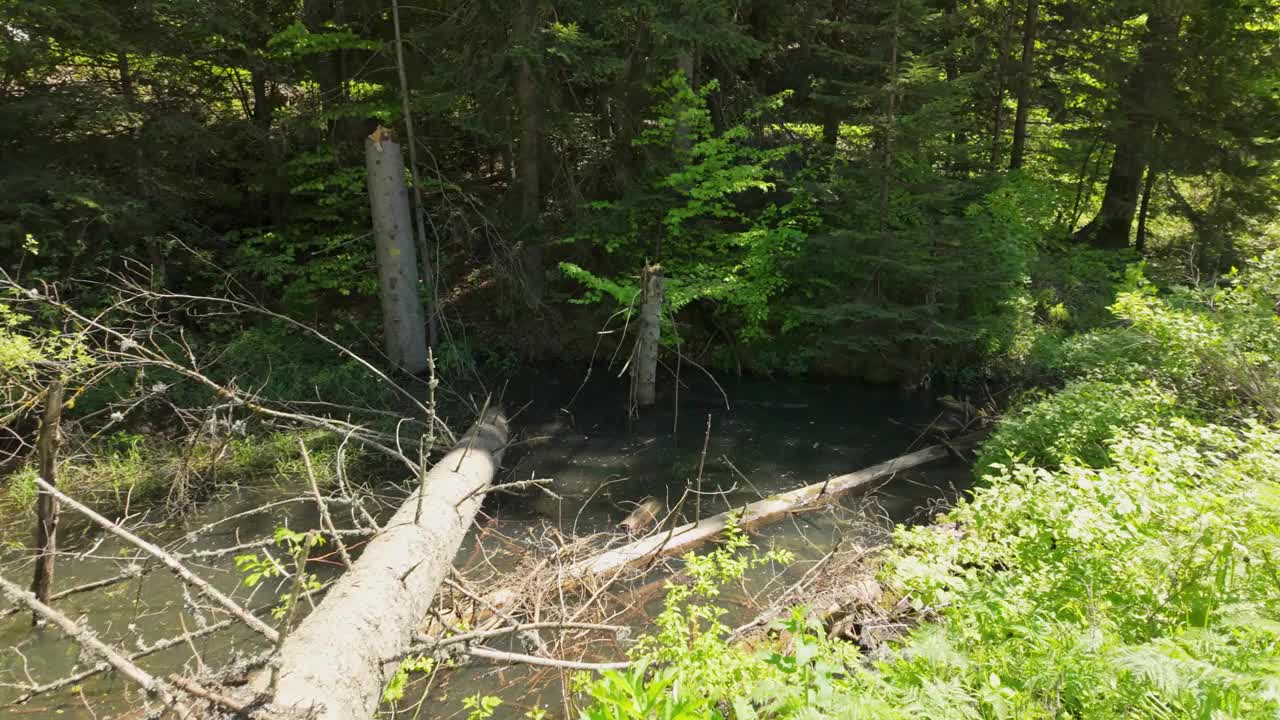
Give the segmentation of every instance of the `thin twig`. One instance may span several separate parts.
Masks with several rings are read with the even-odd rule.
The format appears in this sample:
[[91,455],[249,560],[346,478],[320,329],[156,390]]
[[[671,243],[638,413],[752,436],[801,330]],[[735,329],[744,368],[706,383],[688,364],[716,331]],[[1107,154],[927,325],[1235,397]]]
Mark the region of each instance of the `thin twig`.
[[142,539],[79,502],[61,492],[41,478],[35,477],[35,483],[57,497],[61,502],[84,515],[107,531],[147,552],[161,561],[187,583],[198,588],[229,612],[239,618],[256,631],[274,643],[280,638],[277,631],[250,614],[236,602],[190,571],[172,555],[151,543]]
[[353,565],[344,543],[334,524],[325,501],[321,495],[312,465],[309,453],[302,438],[297,436],[298,444],[315,501],[318,507],[322,525],[332,534],[342,562],[348,571],[352,570]]

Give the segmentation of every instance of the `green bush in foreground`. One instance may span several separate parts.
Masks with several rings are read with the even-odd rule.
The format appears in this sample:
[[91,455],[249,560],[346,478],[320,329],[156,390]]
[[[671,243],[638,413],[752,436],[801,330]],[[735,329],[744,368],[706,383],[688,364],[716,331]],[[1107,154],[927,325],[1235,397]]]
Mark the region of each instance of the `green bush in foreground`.
[[[668,599],[668,614],[707,621],[697,632],[673,632],[665,626],[636,650],[640,668],[586,682],[588,720],[675,718],[1280,718],[1280,428],[1280,318],[1280,256],[1271,254],[1221,288],[1159,295],[1136,275],[1111,310],[1125,326],[1076,336],[1059,345],[1054,362],[1069,382],[1064,388],[1009,416],[986,446],[980,459],[984,482],[934,527],[900,528],[881,568],[881,580],[927,619],[885,659],[870,663],[848,644],[828,640],[802,609],[787,623],[792,639],[787,653],[745,651],[728,645],[710,594],[676,589]],[[688,559],[696,576],[727,582],[734,574],[698,574],[696,568],[725,561]],[[742,544],[733,540],[712,558]]]

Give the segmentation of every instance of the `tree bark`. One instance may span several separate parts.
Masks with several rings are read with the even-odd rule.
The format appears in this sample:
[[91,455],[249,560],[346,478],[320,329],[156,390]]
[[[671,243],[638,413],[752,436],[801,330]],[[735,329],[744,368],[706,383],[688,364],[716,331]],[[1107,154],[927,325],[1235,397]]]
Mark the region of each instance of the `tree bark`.
[[403,50],[399,6],[398,0],[392,0],[392,8],[397,70],[401,96],[401,104],[409,150],[411,177],[413,185],[413,205],[419,260],[421,264],[421,279],[428,293],[428,302],[426,306],[428,342],[432,348],[438,344],[439,324],[437,314],[439,299],[436,289],[436,281],[424,221],[426,210],[424,206],[418,169],[416,142]]
[[[31,590],[40,603],[49,604],[54,574],[57,549],[57,530],[59,518],[59,505],[56,496],[41,488],[37,498],[35,539],[36,559]],[[56,485],[57,454],[60,443],[60,421],[63,403],[64,388],[60,380],[50,382],[46,392],[45,407],[37,441],[39,476],[52,485]],[[38,612],[33,612],[33,626],[40,626],[45,618]]]
[[522,49],[516,79],[516,93],[520,116],[519,158],[517,167],[521,197],[521,220],[526,230],[520,256],[526,293],[532,302],[540,301],[544,290],[542,246],[536,230],[541,213],[541,155],[544,108],[533,56],[537,47],[537,34],[538,0],[523,0],[514,15],[514,34]]
[[[948,83],[954,83],[960,80],[960,52],[955,48],[956,40],[962,37],[963,29],[959,14],[958,0],[952,0],[946,4],[944,12],[944,22],[945,32],[948,48],[944,62],[944,72]],[[967,133],[962,129],[957,129],[952,136],[952,141],[955,146],[964,147],[968,141]]]
[[428,368],[426,331],[423,309],[418,290],[418,269],[407,188],[404,181],[404,162],[400,146],[386,128],[379,127],[365,141],[367,177],[378,268],[385,348],[390,361],[404,371],[413,374],[423,374]]
[[1135,244],[1136,251],[1140,257],[1144,256],[1146,251],[1147,219],[1148,221],[1150,200],[1153,186],[1157,172],[1154,166],[1148,167],[1142,192],[1138,216],[1138,223]]
[[540,211],[540,154],[543,110],[535,70],[531,56],[535,51],[535,37],[537,13],[537,0],[522,0],[520,10],[514,14],[514,32],[521,51],[516,80],[516,93],[520,114],[520,130],[518,170],[521,193],[521,219],[527,225],[535,223]]
[[636,352],[632,369],[632,392],[636,407],[648,407],[654,405],[656,398],[656,377],[661,326],[661,315],[664,291],[664,280],[661,267],[657,265],[644,267],[641,277],[641,304]]
[[[379,535],[370,541],[351,572],[341,576],[318,607],[293,630],[283,644],[278,659],[278,683],[271,703],[279,708],[314,713],[315,720],[346,720],[373,716],[387,678],[383,674],[385,660],[401,655],[411,646],[417,624],[423,620],[494,477],[508,439],[507,421],[500,410],[490,410],[429,472],[418,489],[407,498]],[[260,689],[266,687],[267,673],[260,674],[253,682]]]
[[1000,41],[997,71],[997,79],[993,109],[993,130],[990,153],[990,166],[993,171],[999,167],[1000,163],[1001,147],[1003,142],[1005,114],[1005,100],[1007,77],[1014,25],[1013,14],[1006,7],[1005,12],[1005,27]]
[[1027,125],[1030,103],[1031,80],[1034,67],[1034,53],[1038,12],[1038,0],[1027,0],[1023,32],[1023,44],[1014,131],[1010,168],[1016,170],[1023,166],[1025,153]]
[[884,131],[882,142],[882,162],[879,195],[879,229],[882,234],[888,231],[889,210],[889,193],[893,162],[893,141],[896,118],[896,86],[898,67],[899,37],[899,20],[900,2],[895,2],[892,20],[892,32],[890,46],[890,59],[887,84],[888,90]]
[[1118,250],[1128,246],[1144,172],[1150,159],[1158,117],[1158,103],[1167,91],[1172,77],[1168,65],[1186,13],[1184,0],[1153,0],[1135,70],[1120,91],[1118,117],[1113,128],[1114,155],[1100,210],[1093,220],[1076,234],[1076,240],[1088,242],[1101,249]]

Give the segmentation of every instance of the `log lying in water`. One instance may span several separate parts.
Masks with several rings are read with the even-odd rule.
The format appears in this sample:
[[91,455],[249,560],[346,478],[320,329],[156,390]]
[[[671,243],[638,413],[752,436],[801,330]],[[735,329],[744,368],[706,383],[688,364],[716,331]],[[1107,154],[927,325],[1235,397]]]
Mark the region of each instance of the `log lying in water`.
[[946,458],[958,449],[971,447],[986,433],[980,433],[964,437],[950,445],[939,444],[851,473],[766,498],[737,509],[709,517],[699,522],[686,524],[668,532],[660,532],[618,548],[606,551],[570,566],[565,576],[573,581],[608,576],[628,566],[664,556],[678,555],[719,536],[724,530],[730,517],[736,517],[738,526],[747,529],[763,526],[784,518],[790,512],[826,502],[855,490],[864,489],[876,482],[902,471]]
[[[380,533],[370,541],[350,572],[340,578],[319,606],[289,634],[280,651],[278,681],[271,702],[276,708],[297,711],[319,720],[346,720],[373,716],[385,681],[382,663],[405,652],[447,572],[496,472],[508,435],[506,419],[500,411],[490,410],[429,472],[418,491],[412,493]],[[265,691],[265,672],[254,684]]]

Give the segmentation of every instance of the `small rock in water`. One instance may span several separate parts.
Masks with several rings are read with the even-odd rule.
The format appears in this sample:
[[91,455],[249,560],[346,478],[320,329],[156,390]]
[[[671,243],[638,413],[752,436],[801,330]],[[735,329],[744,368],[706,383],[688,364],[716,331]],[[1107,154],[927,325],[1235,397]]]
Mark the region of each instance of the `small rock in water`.
[[665,506],[663,502],[652,496],[648,496],[641,500],[627,517],[618,526],[633,536],[640,534],[657,522],[658,518],[665,510]]

